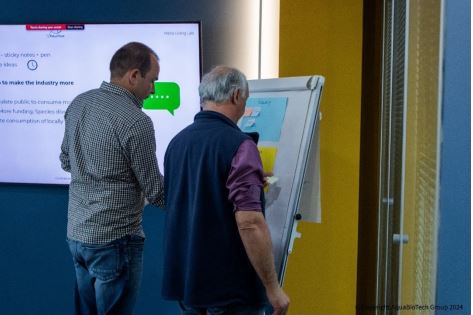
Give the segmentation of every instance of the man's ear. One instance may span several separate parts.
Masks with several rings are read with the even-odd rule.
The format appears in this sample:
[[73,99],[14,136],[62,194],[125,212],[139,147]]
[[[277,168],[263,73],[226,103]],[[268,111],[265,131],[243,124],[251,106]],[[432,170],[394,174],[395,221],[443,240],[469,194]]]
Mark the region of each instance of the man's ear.
[[129,83],[131,86],[135,86],[137,82],[138,78],[138,76],[141,76],[139,69],[131,69],[133,70],[129,70],[128,77]]
[[239,89],[235,89],[233,93],[232,94],[232,103],[234,104],[238,104],[238,103],[242,96],[241,94],[241,90]]

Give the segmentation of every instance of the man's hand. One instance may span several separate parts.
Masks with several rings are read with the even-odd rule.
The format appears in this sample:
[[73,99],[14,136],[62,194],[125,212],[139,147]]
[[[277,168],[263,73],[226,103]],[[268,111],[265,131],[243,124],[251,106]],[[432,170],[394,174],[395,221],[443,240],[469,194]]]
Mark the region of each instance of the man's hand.
[[287,313],[290,301],[288,297],[282,289],[278,286],[276,286],[276,288],[271,290],[267,290],[267,296],[269,301],[273,308],[273,312],[272,315],[284,315]]

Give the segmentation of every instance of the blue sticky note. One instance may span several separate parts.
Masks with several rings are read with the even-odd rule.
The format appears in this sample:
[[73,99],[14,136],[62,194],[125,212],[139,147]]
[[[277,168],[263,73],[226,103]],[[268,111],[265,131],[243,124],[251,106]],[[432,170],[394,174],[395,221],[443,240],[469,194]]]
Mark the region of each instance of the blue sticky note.
[[246,107],[252,109],[252,114],[242,117],[239,122],[238,125],[243,132],[258,132],[260,137],[260,141],[279,142],[281,131],[286,111],[287,103],[287,97],[269,97],[267,98],[250,98],[247,100]]

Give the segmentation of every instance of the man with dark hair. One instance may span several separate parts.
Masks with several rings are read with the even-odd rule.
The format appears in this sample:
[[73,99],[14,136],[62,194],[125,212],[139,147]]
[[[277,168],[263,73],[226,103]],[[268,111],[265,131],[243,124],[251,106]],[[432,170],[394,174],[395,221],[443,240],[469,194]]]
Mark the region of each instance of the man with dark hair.
[[144,236],[142,225],[142,216],[145,198],[153,205],[164,207],[163,179],[157,163],[154,127],[150,118],[142,112],[142,103],[154,90],[154,83],[158,78],[160,68],[157,54],[144,44],[133,42],[120,48],[111,59],[110,66],[111,78],[110,83],[105,82],[98,88],[79,95],[72,101],[65,114],[65,130],[60,157],[62,168],[71,174],[69,193],[67,236],[76,271],[75,300],[75,314],[132,314],[141,283]]
[[242,315],[263,315],[267,297],[276,314],[286,314],[290,300],[279,285],[275,269],[270,235],[263,213],[263,168],[255,141],[237,127],[236,123],[243,114],[248,96],[248,85],[245,76],[238,70],[220,65],[204,76],[199,88],[203,111],[197,114],[193,123],[173,138],[166,151],[164,165],[165,171],[166,219],[164,265],[162,294],[164,298],[179,301],[184,314],[205,315],[209,314]]
[[112,80],[123,77],[126,72],[130,69],[138,69],[143,77],[150,70],[152,58],[150,58],[150,55],[154,57],[158,60],[159,59],[156,53],[144,44],[136,42],[132,42],[122,47],[116,51],[112,58],[110,62],[110,66],[111,78]]

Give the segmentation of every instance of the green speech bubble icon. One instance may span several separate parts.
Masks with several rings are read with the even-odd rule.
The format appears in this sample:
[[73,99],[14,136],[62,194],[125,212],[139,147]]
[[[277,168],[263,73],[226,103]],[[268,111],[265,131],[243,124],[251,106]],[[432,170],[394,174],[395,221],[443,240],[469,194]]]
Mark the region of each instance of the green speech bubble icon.
[[149,110],[158,110],[162,109],[167,110],[173,115],[175,110],[180,107],[180,89],[178,84],[174,82],[155,82],[155,93],[150,95],[147,99],[145,99],[143,104],[143,108]]

